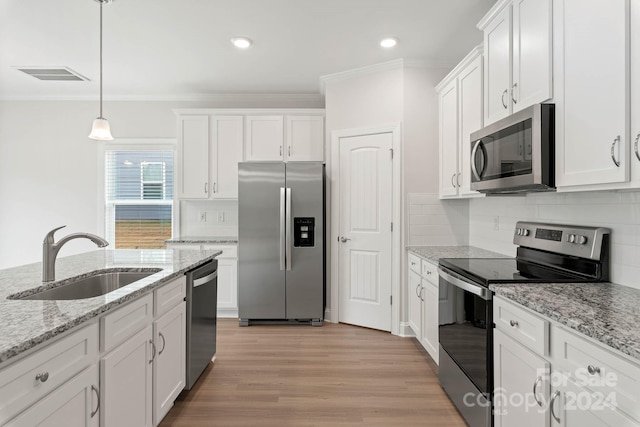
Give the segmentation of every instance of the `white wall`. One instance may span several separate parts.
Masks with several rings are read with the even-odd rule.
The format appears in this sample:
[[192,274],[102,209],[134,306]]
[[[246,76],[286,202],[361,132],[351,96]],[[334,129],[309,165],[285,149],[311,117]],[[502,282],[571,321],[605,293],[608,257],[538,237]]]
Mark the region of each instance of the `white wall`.
[[456,246],[469,244],[469,204],[467,200],[439,200],[439,193],[409,193],[407,199],[408,233],[407,246]]
[[[238,237],[238,205],[237,200],[224,200],[196,201],[190,200],[188,201],[181,201],[180,214],[180,237],[199,236],[224,237]],[[201,213],[205,215],[206,221],[201,221]]]
[[[515,255],[515,245],[513,245],[513,234],[516,221],[525,220],[563,224],[570,224],[608,227],[612,229],[611,240],[611,257],[610,274],[612,282],[640,289],[640,211],[640,192],[620,192],[606,191],[601,192],[567,193],[549,193],[531,194],[524,197],[493,197],[474,199],[470,201],[470,244],[476,246],[510,255]],[[497,220],[498,230],[494,229]]]
[[[58,232],[58,237],[74,232],[84,231],[101,235],[105,232],[97,214],[103,205],[97,200],[99,163],[98,148],[100,143],[87,138],[93,120],[98,112],[98,103],[94,101],[0,101],[0,269],[41,260],[42,241],[47,231],[57,226],[66,224],[67,228]],[[201,102],[155,101],[105,101],[104,115],[110,121],[114,138],[176,138],[176,118],[171,109],[178,108],[323,108],[322,98],[318,95],[223,95]],[[62,249],[61,256],[92,250],[96,247],[83,240],[73,240]]]

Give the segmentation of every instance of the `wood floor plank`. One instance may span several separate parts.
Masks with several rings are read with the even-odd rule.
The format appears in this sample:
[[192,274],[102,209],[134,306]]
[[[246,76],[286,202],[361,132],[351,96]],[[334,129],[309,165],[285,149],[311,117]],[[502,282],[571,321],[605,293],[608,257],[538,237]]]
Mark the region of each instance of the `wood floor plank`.
[[259,426],[316,426],[320,427],[363,426],[465,426],[465,423],[439,385],[433,362],[413,339],[396,337],[387,333],[348,325],[327,323],[320,327],[279,325],[275,326],[259,325],[241,328],[234,319],[218,319],[218,348],[215,365],[210,365],[190,392],[182,393],[160,427]]

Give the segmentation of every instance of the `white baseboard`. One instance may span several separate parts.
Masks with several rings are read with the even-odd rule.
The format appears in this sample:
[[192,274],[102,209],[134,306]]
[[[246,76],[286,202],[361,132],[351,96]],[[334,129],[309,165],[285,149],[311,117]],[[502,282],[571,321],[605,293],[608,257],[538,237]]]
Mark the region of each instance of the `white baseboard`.
[[238,318],[238,309],[228,308],[218,308],[217,311],[217,317],[220,318]]
[[324,321],[326,321],[332,323],[337,323],[331,316],[331,309],[329,308],[325,308],[324,317]]
[[400,326],[399,336],[404,337],[415,337],[415,335],[408,322],[402,322],[401,321]]

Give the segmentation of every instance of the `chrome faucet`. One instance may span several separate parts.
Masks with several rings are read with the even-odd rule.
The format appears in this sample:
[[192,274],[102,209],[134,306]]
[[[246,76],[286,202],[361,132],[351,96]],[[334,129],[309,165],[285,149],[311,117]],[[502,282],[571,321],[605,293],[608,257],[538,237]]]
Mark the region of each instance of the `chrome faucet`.
[[109,245],[107,241],[100,237],[89,233],[74,233],[62,238],[56,244],[54,240],[54,232],[67,226],[61,226],[49,231],[45,237],[43,243],[43,282],[55,281],[55,263],[57,255],[62,246],[69,241],[76,238],[86,238],[92,241],[99,247],[105,247]]

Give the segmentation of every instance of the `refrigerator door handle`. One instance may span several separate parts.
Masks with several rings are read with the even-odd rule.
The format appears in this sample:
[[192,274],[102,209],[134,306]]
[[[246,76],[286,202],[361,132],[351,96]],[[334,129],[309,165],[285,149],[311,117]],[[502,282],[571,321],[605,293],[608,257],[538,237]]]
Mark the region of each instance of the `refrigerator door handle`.
[[286,221],[285,192],[285,188],[281,187],[280,190],[280,218],[279,216],[280,222],[279,251],[280,270],[285,270],[286,266],[285,255],[285,239]]
[[286,270],[290,271],[292,266],[291,247],[292,224],[291,213],[292,215],[291,208],[292,203],[291,198],[291,188],[286,188],[286,228],[285,235],[286,243],[285,242],[286,249]]

